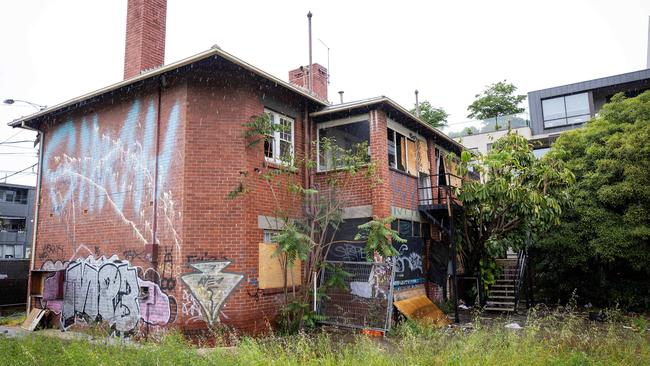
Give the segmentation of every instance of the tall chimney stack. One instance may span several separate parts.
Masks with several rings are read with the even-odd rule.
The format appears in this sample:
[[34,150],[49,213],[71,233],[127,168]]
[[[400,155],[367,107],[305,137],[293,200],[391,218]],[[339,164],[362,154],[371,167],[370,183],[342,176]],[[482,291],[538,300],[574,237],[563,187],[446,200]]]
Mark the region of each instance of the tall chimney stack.
[[125,50],[124,73],[124,80],[138,75],[143,71],[164,65],[166,25],[166,18],[167,0],[128,0]]

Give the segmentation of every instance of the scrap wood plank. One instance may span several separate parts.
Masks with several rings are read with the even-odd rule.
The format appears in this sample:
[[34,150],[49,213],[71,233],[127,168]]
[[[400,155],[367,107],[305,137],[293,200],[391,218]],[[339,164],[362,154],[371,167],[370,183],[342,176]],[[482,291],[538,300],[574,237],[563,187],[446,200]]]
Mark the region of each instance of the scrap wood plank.
[[452,323],[445,314],[426,296],[422,295],[398,301],[395,301],[394,304],[401,313],[409,319],[419,322],[429,323],[441,327]]
[[46,311],[45,309],[33,308],[23,323],[21,327],[22,328],[29,331],[34,331],[34,330],[44,315]]

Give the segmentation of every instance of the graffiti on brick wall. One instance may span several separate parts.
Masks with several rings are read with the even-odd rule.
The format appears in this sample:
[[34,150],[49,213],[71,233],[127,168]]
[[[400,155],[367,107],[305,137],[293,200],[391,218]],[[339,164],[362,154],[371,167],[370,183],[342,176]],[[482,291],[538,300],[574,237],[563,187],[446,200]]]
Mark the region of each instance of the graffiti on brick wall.
[[183,291],[182,300],[181,310],[184,320],[186,324],[204,320],[201,310],[201,306],[191,293],[184,289]]
[[[50,200],[53,213],[65,218],[64,211],[72,212],[67,223],[74,230],[75,211],[83,209],[84,213],[93,214],[107,208],[123,222],[144,245],[152,236],[153,224],[145,209],[154,192],[155,176],[156,172],[161,212],[161,226],[170,232],[175,245],[180,246],[179,236],[174,228],[175,212],[171,191],[164,189],[174,155],[176,135],[180,122],[180,102],[175,102],[167,116],[160,116],[166,119],[165,127],[160,131],[160,145],[157,159],[159,163],[156,168],[156,141],[157,107],[152,99],[146,104],[137,99],[131,106],[119,130],[113,133],[99,128],[102,122],[97,114],[84,117],[79,120],[69,120],[57,126],[51,133],[43,152],[43,177],[46,184],[45,198]],[[74,232],[71,237],[74,243]]]
[[[65,270],[65,281],[57,277],[64,275],[61,271],[46,279],[43,300],[45,307],[60,315],[62,327],[67,328],[81,318],[87,322],[98,321],[106,322],[117,331],[127,333],[135,330],[141,320],[149,325],[165,325],[175,321],[177,316],[177,306],[175,298],[166,294],[160,287],[160,277],[154,269],[148,269],[144,272],[138,267],[131,266],[129,262],[120,260],[115,256],[109,258],[101,257],[97,259],[91,256],[84,259],[79,259],[68,264]],[[62,300],[56,295],[62,291]],[[63,290],[59,289],[63,283]]]
[[214,262],[194,263],[190,266],[199,271],[181,276],[182,281],[187,285],[192,295],[201,306],[203,310],[205,320],[211,325],[219,321],[219,312],[223,304],[227,298],[243,278],[244,276],[240,274],[225,272],[221,271],[231,263],[230,261],[212,261]]
[[62,260],[64,256],[64,250],[62,245],[58,244],[53,244],[49,243],[51,244],[46,244],[40,247],[40,250],[37,256],[38,260]]

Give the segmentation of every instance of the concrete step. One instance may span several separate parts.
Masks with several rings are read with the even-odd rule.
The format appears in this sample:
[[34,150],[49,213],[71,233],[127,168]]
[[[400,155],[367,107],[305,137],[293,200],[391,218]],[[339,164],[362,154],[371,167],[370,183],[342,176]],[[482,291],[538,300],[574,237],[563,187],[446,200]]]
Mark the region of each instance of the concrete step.
[[499,299],[508,300],[512,300],[514,301],[515,296],[503,295],[491,295],[488,297],[488,301],[490,301],[492,299]]
[[490,287],[508,288],[513,288],[515,287],[514,284],[510,283],[512,284],[495,284]]
[[493,307],[487,306],[483,309],[487,311],[507,312],[513,312],[515,311],[514,307],[505,308],[497,307]]
[[504,306],[514,307],[514,301],[492,301],[488,300],[486,303],[487,306],[499,305]]

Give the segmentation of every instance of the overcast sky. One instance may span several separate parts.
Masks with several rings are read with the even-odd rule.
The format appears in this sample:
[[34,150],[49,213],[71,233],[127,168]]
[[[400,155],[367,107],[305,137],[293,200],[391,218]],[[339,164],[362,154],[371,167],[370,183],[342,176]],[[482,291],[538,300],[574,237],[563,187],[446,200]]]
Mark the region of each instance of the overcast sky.
[[[327,66],[327,50],[319,39],[330,47],[330,100],[338,101],[338,90],[344,90],[346,101],[386,94],[409,109],[414,103],[413,91],[419,88],[420,98],[448,110],[451,124],[466,121],[466,107],[486,85],[504,79],[516,84],[522,94],[534,90],[646,68],[646,59],[650,0],[633,0],[458,1],[228,1],[168,0],[166,62],[170,63],[210,48],[213,44],[270,73],[286,80],[288,70],[308,64],[306,12],[313,12],[314,61]],[[52,105],[122,80],[127,0],[100,1],[80,0],[4,1],[0,15],[1,52],[0,63],[0,100],[11,98]],[[37,160],[30,144],[1,144],[5,140],[33,140],[35,134],[10,129],[4,124],[22,115],[32,113],[32,106],[0,106],[0,179],[8,171],[16,171],[34,164]],[[8,179],[12,183],[35,184],[35,175],[21,174]]]

